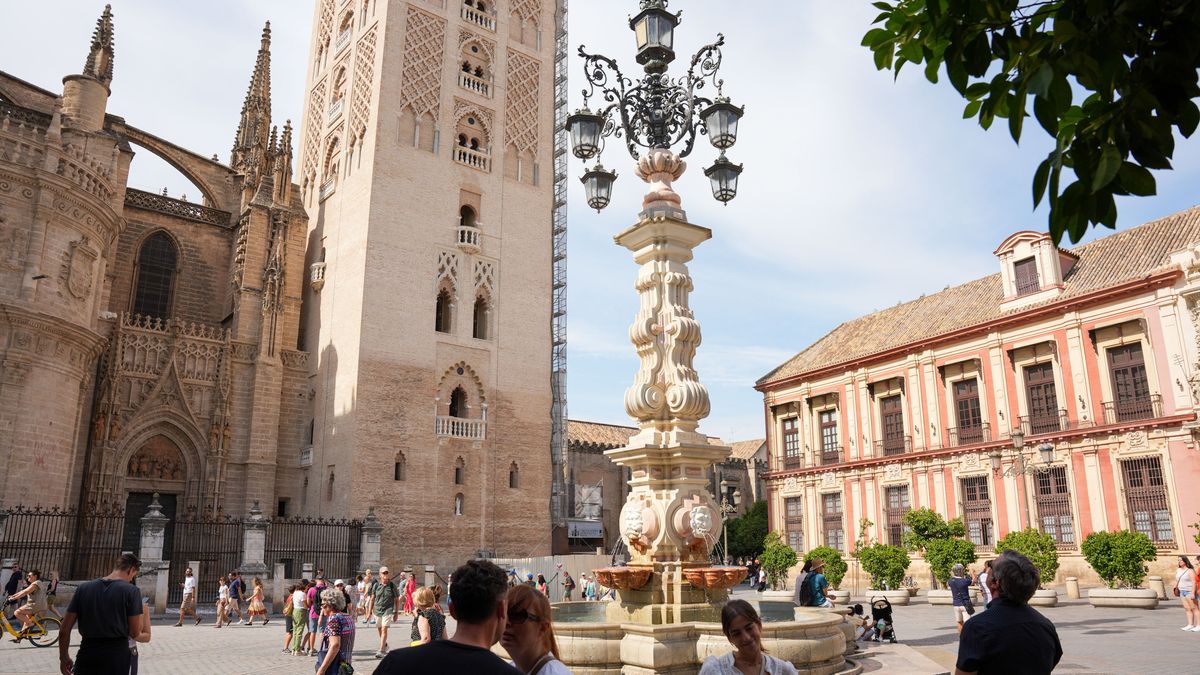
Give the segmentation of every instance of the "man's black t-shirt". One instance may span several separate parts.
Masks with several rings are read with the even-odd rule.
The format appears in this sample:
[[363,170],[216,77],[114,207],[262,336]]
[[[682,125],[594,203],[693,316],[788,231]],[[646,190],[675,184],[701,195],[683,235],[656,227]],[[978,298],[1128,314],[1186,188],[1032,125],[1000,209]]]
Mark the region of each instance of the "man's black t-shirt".
[[1063,652],[1055,627],[1051,621],[1027,605],[1017,603],[1000,596],[990,603],[987,610],[974,616],[963,624],[956,668],[966,672],[977,672],[981,675],[1020,673],[1034,675],[1051,672],[1060,660]]
[[85,639],[107,639],[129,637],[128,617],[142,614],[143,608],[138,588],[127,581],[106,579],[102,578],[84,583],[78,587],[67,608],[68,613],[77,613],[80,634]]
[[388,675],[468,673],[483,675],[520,675],[520,671],[505,662],[489,650],[448,640],[439,640],[427,644],[393,651],[386,656],[374,672],[375,675]]

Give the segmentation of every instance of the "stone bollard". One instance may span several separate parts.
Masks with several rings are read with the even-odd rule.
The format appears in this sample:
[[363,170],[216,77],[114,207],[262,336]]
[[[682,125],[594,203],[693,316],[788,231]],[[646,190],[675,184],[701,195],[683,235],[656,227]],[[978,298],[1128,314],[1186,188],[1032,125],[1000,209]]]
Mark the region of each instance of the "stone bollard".
[[311,580],[314,578],[314,569],[315,565],[312,563],[302,563],[302,572],[301,577],[302,579]]
[[1165,585],[1162,576],[1148,576],[1148,587],[1156,592],[1160,600],[1166,600],[1167,598]]
[[160,616],[166,613],[169,591],[169,578],[170,561],[162,561],[157,564],[155,589],[153,597],[153,606],[154,614]]
[[1066,587],[1067,597],[1071,599],[1080,599],[1080,594],[1079,583],[1077,577],[1066,577]]
[[424,587],[432,588],[437,582],[436,571],[434,565],[424,565]]
[[284,590],[286,581],[285,576],[286,573],[285,564],[281,562],[275,562],[274,567],[272,581],[272,607],[278,611],[282,611],[283,603],[287,600],[284,597]]

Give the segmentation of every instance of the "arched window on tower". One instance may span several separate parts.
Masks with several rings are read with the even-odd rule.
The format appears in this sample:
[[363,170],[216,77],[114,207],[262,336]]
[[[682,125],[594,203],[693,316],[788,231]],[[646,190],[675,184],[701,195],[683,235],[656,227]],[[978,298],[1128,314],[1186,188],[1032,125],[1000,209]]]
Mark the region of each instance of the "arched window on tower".
[[402,481],[406,480],[406,458],[403,452],[398,452],[395,459],[394,472],[394,480],[398,481]]
[[448,413],[450,417],[463,418],[467,418],[467,396],[465,391],[461,386],[455,388],[451,394],[449,405]]
[[454,470],[454,484],[459,485],[465,484],[465,461],[460,457],[456,459]]
[[162,319],[170,318],[174,279],[178,264],[178,252],[174,242],[169,235],[160,231],[147,238],[143,243],[138,254],[135,289],[132,306],[133,313]]
[[473,311],[473,337],[477,339],[484,340],[488,339],[489,335],[489,329],[488,322],[490,311],[489,304],[485,296],[479,296],[475,301]]
[[435,316],[435,330],[444,333],[450,333],[452,324],[452,304],[450,292],[444,288],[439,291],[436,299]]
[[474,209],[468,205],[463,205],[460,209],[460,226],[473,227],[477,227],[477,215]]
[[515,489],[519,487],[519,468],[516,462],[514,462],[510,465],[509,476],[509,489]]

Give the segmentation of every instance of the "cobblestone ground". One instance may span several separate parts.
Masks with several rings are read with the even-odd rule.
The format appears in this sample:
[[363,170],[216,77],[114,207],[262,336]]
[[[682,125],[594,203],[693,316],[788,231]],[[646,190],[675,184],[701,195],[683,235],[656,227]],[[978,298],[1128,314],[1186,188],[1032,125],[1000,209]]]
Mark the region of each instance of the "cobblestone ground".
[[[1172,672],[1177,673],[1200,672],[1200,634],[1178,630],[1186,621],[1177,600],[1163,601],[1157,610],[1096,609],[1081,600],[1061,602],[1057,607],[1040,610],[1056,624],[1065,651],[1058,673],[1120,674]],[[143,675],[195,675],[306,674],[314,671],[314,659],[281,654],[283,635],[282,617],[274,617],[267,627],[234,625],[214,630],[210,614],[201,626],[173,627],[174,615],[155,621],[152,643],[140,647]],[[864,672],[896,673],[953,672],[958,640],[949,607],[928,605],[921,596],[912,605],[895,608],[896,626],[900,647],[870,644],[858,657]],[[17,646],[6,640],[0,646],[0,673],[47,675],[57,673],[57,647],[39,648],[23,643]],[[366,675],[374,670],[375,628],[358,623],[354,655],[358,672]],[[391,631],[393,647],[406,644],[408,622],[403,616],[399,625]],[[758,594],[741,590],[736,596],[754,600]],[[453,633],[453,619],[447,631]]]

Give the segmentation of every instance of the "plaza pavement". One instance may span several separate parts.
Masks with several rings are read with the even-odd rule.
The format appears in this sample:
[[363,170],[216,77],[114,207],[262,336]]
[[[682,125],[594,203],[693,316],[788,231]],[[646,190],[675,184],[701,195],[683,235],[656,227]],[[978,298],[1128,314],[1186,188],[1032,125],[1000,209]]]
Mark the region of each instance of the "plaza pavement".
[[[1200,634],[1178,630],[1185,620],[1177,599],[1161,602],[1158,610],[1093,609],[1085,600],[1066,600],[1061,594],[1059,606],[1040,610],[1056,624],[1065,654],[1056,672],[1121,675],[1153,672],[1184,673],[1200,671]],[[312,674],[315,659],[282,655],[283,618],[274,616],[267,627],[234,625],[214,630],[210,612],[201,626],[172,627],[177,615],[170,615],[154,622],[152,643],[140,646],[142,675],[195,675]],[[879,672],[893,675],[953,673],[958,641],[949,606],[929,606],[920,595],[911,605],[894,607],[899,644],[869,643],[855,657],[865,673]],[[57,647],[39,648],[6,640],[0,643],[0,673],[51,675],[57,672]],[[354,653],[358,672],[367,675],[374,670],[375,629],[359,622]],[[391,632],[393,647],[407,643],[409,622],[403,618]],[[734,596],[756,600],[757,594],[742,587]],[[448,634],[453,632],[453,620],[449,618]]]

